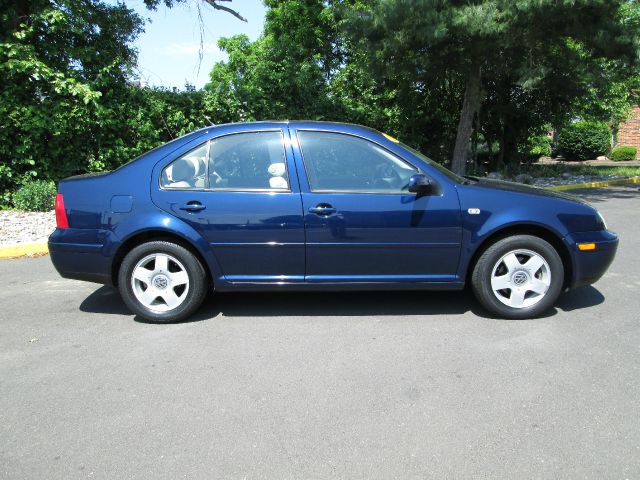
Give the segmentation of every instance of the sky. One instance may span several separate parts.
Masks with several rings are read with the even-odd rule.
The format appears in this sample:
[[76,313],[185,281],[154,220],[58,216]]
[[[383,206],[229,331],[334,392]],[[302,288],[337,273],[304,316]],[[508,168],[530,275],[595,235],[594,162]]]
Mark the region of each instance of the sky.
[[214,63],[228,57],[217,48],[217,39],[243,33],[253,40],[257,39],[263,28],[265,8],[261,0],[235,0],[224,5],[232,7],[248,20],[246,23],[225,12],[216,10],[201,2],[201,10],[204,23],[204,55],[198,72],[198,53],[200,45],[200,26],[196,4],[199,0],[189,0],[184,4],[179,4],[170,9],[162,6],[156,11],[148,11],[141,0],[128,0],[124,3],[146,19],[145,32],[141,34],[135,43],[138,53],[138,67],[140,78],[149,84],[155,86],[184,88],[186,81],[200,89],[207,83],[209,74]]

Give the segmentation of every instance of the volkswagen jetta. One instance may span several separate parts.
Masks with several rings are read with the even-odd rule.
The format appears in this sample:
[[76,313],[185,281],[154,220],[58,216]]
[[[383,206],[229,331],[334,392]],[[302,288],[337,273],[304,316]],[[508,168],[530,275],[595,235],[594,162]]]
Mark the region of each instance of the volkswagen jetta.
[[228,124],[202,129],[158,147],[112,172],[77,176],[60,181],[56,204],[57,228],[48,240],[52,262],[63,277],[116,285],[131,311],[150,321],[169,322],[185,319],[197,309],[208,292],[235,290],[387,290],[394,289],[457,290],[469,283],[480,303],[496,316],[515,319],[535,317],[552,307],[562,290],[592,283],[601,277],[614,258],[618,241],[596,209],[573,196],[506,182],[458,176],[392,137],[358,125],[302,121]]

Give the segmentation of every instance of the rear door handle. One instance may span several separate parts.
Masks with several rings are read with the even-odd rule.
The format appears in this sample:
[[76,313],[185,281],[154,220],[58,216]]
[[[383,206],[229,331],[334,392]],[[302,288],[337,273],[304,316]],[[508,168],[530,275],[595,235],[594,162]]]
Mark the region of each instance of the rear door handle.
[[182,210],[193,212],[198,212],[203,210],[207,207],[199,202],[195,201],[191,201],[187,203],[178,208]]
[[324,216],[330,215],[336,213],[337,209],[328,204],[320,204],[315,207],[311,207],[308,211],[315,214],[319,215]]

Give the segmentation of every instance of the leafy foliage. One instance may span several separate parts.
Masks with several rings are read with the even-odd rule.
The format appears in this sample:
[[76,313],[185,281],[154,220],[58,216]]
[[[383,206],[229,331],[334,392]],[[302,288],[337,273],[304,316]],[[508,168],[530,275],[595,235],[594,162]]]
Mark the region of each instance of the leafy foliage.
[[141,29],[141,20],[121,4],[111,5],[90,1],[70,1],[57,4],[37,1],[16,3],[1,16],[0,53],[0,74],[3,80],[0,84],[0,160],[5,167],[1,173],[0,188],[5,189],[37,177],[56,178],[87,170],[90,159],[97,157],[102,139],[112,133],[100,124],[109,122],[111,114],[128,92],[126,76],[135,63],[135,55],[129,43]]
[[9,3],[0,18],[0,176],[0,203],[6,204],[10,192],[35,179],[56,180],[73,174],[111,169],[156,146],[208,123],[202,115],[202,93],[189,86],[183,91],[137,88],[130,80],[137,57],[131,43],[142,30],[142,19],[123,4],[107,4],[97,0],[65,0],[55,3],[31,0],[26,2]]
[[613,149],[610,156],[611,160],[616,161],[634,161],[637,157],[637,148],[632,146],[621,146]]
[[37,180],[25,183],[13,196],[13,201],[16,208],[21,210],[38,211],[51,211],[54,207],[55,196],[57,191],[55,183],[50,181]]
[[[11,192],[34,179],[55,180],[72,174],[111,169],[166,141],[212,122],[297,118],[343,121],[364,124],[389,133],[445,164],[454,159],[484,158],[491,169],[548,154],[549,142],[545,136],[551,127],[563,132],[571,131],[573,118],[609,122],[612,126],[625,117],[640,92],[637,40],[640,36],[640,8],[637,0],[575,0],[559,2],[536,0],[477,0],[446,2],[439,0],[265,0],[267,13],[262,36],[255,41],[241,35],[221,39],[219,45],[228,55],[228,60],[214,64],[208,85],[201,92],[188,85],[182,90],[138,88],[133,81],[137,55],[131,43],[143,29],[143,20],[123,2],[100,0],[26,0],[19,2],[0,1],[0,204],[6,204]],[[144,0],[147,8],[171,7],[187,0]],[[214,8],[242,3],[219,0],[197,0]]]
[[552,139],[547,135],[542,135],[538,136],[533,136],[529,138],[521,152],[522,157],[526,161],[534,161],[543,156],[550,156],[552,152]]
[[333,48],[334,23],[332,9],[319,0],[309,0],[302,2],[275,0],[266,0],[268,9],[262,38],[252,43],[245,34],[221,39],[218,46],[229,55],[229,60],[216,63],[210,75],[211,82],[206,86],[205,107],[208,114],[218,122],[292,118],[335,119],[338,113],[329,93],[329,82],[337,65],[339,58]]
[[570,124],[561,130],[558,136],[558,147],[561,154],[566,158],[570,160],[589,160],[608,153],[611,145],[611,131],[606,123],[598,122],[582,121]]

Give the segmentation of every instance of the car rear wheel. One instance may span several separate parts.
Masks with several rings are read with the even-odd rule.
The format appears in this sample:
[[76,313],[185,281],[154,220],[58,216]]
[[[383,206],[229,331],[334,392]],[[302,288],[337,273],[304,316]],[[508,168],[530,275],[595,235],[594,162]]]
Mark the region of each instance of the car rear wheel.
[[123,259],[118,278],[120,293],[127,306],[136,314],[149,321],[161,323],[176,322],[188,318],[201,304],[207,294],[207,282],[205,270],[195,255],[185,248],[174,243],[163,241],[152,241],[134,248]]
[[472,276],[472,285],[474,293],[481,304],[492,313],[504,318],[513,319],[533,318],[543,313],[553,306],[561,292],[564,279],[564,269],[561,258],[552,245],[538,237],[526,235],[516,235],[499,240],[485,250],[476,263]]

